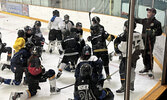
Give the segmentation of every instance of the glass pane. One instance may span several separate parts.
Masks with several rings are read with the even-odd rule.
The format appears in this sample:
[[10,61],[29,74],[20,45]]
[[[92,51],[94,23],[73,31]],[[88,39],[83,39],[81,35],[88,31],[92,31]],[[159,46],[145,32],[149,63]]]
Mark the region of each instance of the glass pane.
[[49,6],[49,1],[47,0],[41,0],[41,5],[44,6]]
[[14,0],[17,2],[22,2],[24,0]]
[[24,4],[31,4],[31,0],[22,0]]
[[40,5],[40,1],[42,0],[32,0],[32,4],[35,5]]

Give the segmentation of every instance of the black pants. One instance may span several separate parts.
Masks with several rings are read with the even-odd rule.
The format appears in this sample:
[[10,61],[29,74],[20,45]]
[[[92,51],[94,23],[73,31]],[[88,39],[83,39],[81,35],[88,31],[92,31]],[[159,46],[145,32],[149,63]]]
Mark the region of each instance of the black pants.
[[34,76],[29,73],[28,73],[27,77],[28,83],[28,90],[29,88],[28,92],[29,91],[31,95],[29,96],[32,96],[36,95],[38,89],[41,89],[39,85],[40,82],[46,82],[47,78],[50,78],[55,75],[55,71],[50,69],[51,70],[46,71],[45,74],[42,74],[42,73],[36,76]]
[[75,66],[73,65],[77,64],[78,58],[79,58],[79,54],[77,55],[67,56],[63,56],[62,62],[61,63],[69,64],[67,63],[71,62],[71,65]]
[[12,48],[10,47],[3,47],[0,51],[0,57],[2,53],[8,53],[7,57],[7,61],[9,61],[11,58],[12,52]]
[[59,41],[63,40],[62,39],[62,32],[59,30],[51,29],[49,33],[49,35],[48,39],[51,41],[53,41],[57,39]]
[[143,60],[143,62],[145,66],[146,70],[153,70],[153,58],[154,60],[153,55],[153,50],[150,51],[150,49],[145,49],[142,54]]
[[97,56],[100,60],[100,57],[103,62],[104,67],[106,75],[107,75],[111,74],[109,72],[109,65],[108,67],[109,62],[108,51],[103,51],[105,52],[93,52],[93,55]]
[[[126,61],[127,63],[127,58],[125,57],[123,57],[120,63],[119,70],[121,83],[124,87],[125,86],[126,78],[126,71],[127,67],[126,69],[127,64]],[[137,60],[139,59],[140,51],[135,51],[132,55],[131,68],[131,81],[133,81],[134,83],[135,77],[135,71]]]

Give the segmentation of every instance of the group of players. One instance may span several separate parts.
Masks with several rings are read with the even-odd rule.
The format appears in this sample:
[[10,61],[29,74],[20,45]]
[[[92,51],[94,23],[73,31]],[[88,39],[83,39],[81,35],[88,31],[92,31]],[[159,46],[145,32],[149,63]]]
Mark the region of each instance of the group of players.
[[[120,93],[125,92],[126,69],[126,65],[127,55],[126,57],[128,30],[128,19],[124,24],[124,32],[116,37],[106,32],[103,27],[100,23],[100,18],[96,16],[92,18],[92,24],[90,28],[91,36],[88,36],[87,40],[92,43],[92,48],[88,45],[87,45],[82,37],[83,33],[82,27],[82,23],[78,22],[75,27],[73,22],[69,19],[69,15],[65,15],[63,21],[60,17],[58,9],[53,11],[53,16],[49,22],[48,29],[50,30],[48,40],[49,38],[48,50],[51,54],[54,51],[56,43],[60,55],[64,55],[58,67],[58,72],[55,76],[55,72],[52,68],[46,72],[44,67],[41,63],[41,57],[45,40],[40,30],[41,22],[36,20],[34,27],[26,26],[24,30],[18,30],[18,37],[13,47],[16,51],[11,59],[11,56],[12,51],[10,47],[5,47],[5,43],[2,43],[4,48],[2,52],[8,52],[7,60],[12,62],[10,65],[4,64],[1,69],[10,68],[15,75],[15,80],[7,79],[0,77],[0,83],[12,85],[19,85],[22,80],[23,72],[25,72],[25,75],[23,84],[27,84],[29,89],[24,92],[15,92],[11,98],[13,100],[17,100],[17,98],[25,99],[32,96],[36,95],[38,89],[40,89],[39,82],[46,82],[46,79],[49,79],[50,87],[50,92],[55,95],[56,91],[56,81],[62,74],[63,69],[70,71],[75,71],[74,100],[88,100],[86,99],[95,100],[113,100],[114,96],[112,92],[109,88],[103,88],[104,81],[111,78],[109,70],[109,61],[108,48],[106,44],[106,40],[110,42],[111,41],[115,40],[114,43],[115,54],[119,54],[122,56],[119,68],[120,78],[122,86],[115,92]],[[141,35],[139,32],[134,31],[133,35],[132,55],[132,59],[131,68],[132,66],[131,75],[131,79],[130,90],[134,91],[135,72],[136,64],[140,54],[142,54],[143,59],[145,67],[143,71],[142,69],[139,73],[143,73],[147,72],[150,77],[153,76],[152,70],[153,68],[153,60],[152,53],[156,37],[162,34],[161,23],[155,19],[156,10],[153,8],[149,9],[148,7],[147,12],[147,18],[143,19],[139,19],[135,18],[134,27],[135,31],[136,23],[139,23],[143,25],[143,31]],[[102,72],[103,66],[107,77],[104,79]],[[127,13],[123,13],[124,15],[128,15]]]

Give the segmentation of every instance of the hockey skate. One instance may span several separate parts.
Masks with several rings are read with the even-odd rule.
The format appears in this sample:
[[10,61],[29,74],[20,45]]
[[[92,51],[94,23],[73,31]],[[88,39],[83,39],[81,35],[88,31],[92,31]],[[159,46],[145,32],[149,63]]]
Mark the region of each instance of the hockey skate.
[[4,82],[4,78],[0,77],[0,85]]
[[7,68],[10,69],[10,65],[7,64],[3,64],[1,69],[2,71]]
[[144,74],[142,75],[148,74],[148,70],[145,68],[144,68],[138,72],[140,73],[138,74],[142,74],[140,75]]
[[154,79],[154,76],[152,70],[149,70],[148,73],[148,77],[152,79]]
[[50,85],[50,93],[52,94],[56,94],[56,88],[55,87],[51,87]]
[[56,76],[56,80],[57,79],[62,75],[62,72],[60,70]]
[[20,99],[21,95],[22,94],[24,93],[22,92],[11,92],[9,100],[22,100]]
[[115,91],[117,92],[115,93],[123,93],[125,90],[123,86],[119,89]]

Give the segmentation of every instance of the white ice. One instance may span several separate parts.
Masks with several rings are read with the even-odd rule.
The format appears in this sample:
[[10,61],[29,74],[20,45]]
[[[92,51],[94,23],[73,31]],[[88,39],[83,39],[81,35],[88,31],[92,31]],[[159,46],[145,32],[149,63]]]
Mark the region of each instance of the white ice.
[[[32,20],[14,16],[0,13],[0,31],[2,34],[2,41],[8,44],[6,45],[12,47],[13,47],[14,41],[16,40],[17,36],[17,30],[19,29],[23,29],[24,26],[28,25],[33,26],[35,20]],[[158,81],[161,76],[162,71],[161,70],[155,62],[154,65],[154,71],[155,79],[150,79],[149,77],[145,76],[139,75],[138,71],[142,69],[144,65],[142,63],[142,58],[137,62],[136,75],[135,86],[135,90],[134,92],[130,92],[131,100],[138,100],[148,92]],[[65,89],[63,90],[58,94],[54,95],[50,95],[49,88],[49,83],[48,81],[44,83],[40,83],[41,90],[38,90],[38,91],[37,95],[29,99],[32,100],[56,100],[54,99],[61,100],[68,100],[68,98],[73,98],[73,94],[74,88],[73,86]],[[54,69],[57,73],[57,67],[59,60],[59,56],[56,50],[55,54],[50,54],[46,52],[42,54],[42,59],[43,57],[42,63],[46,69],[46,70],[50,69]],[[116,92],[115,91],[121,87],[119,73],[118,71],[116,74],[112,76],[112,80],[110,81],[105,81],[104,87],[106,87],[110,88],[113,92],[115,96],[115,100],[123,100],[124,96],[123,94],[116,94]],[[9,96],[11,92],[19,91],[23,91],[27,90],[27,86],[25,86],[22,84],[19,86],[11,86],[3,84],[1,84],[0,87],[0,100],[8,100]],[[74,73],[71,73],[64,71],[61,77],[57,80],[57,87],[62,87],[74,83]],[[110,62],[110,73],[112,73],[117,70],[119,69],[119,64],[118,57],[114,57],[113,61]],[[0,76],[6,78],[14,78],[14,74],[9,70],[5,69],[7,70],[1,71],[0,69]],[[48,43],[48,30],[46,29],[47,25],[47,23],[42,23],[42,25],[41,29],[45,38],[47,43]],[[6,58],[6,54],[2,54],[1,58],[1,62],[5,62]],[[109,52],[113,51],[113,42],[111,42],[109,46]],[[83,36],[84,36],[85,39],[89,34],[89,33],[84,32]],[[123,26],[118,24],[114,26],[118,27]],[[45,44],[44,48],[47,50],[47,45]],[[113,30],[119,32],[122,30]],[[117,35],[119,34],[114,34]]]

